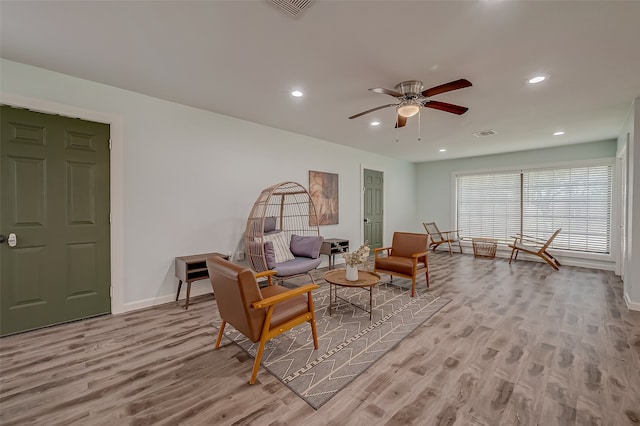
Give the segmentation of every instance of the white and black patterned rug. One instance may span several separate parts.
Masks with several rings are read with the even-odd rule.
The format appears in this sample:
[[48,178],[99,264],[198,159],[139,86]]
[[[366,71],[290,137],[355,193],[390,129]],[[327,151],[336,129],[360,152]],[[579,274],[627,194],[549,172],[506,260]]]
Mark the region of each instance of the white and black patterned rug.
[[[393,284],[381,283],[374,288],[373,319],[369,320],[369,313],[339,300],[330,317],[328,312],[329,300],[329,285],[321,279],[315,279],[320,288],[313,293],[316,315],[319,349],[314,350],[309,324],[301,325],[267,342],[262,361],[263,366],[315,409],[319,408],[416,328],[444,307],[451,300],[434,294],[433,290],[417,292],[414,298],[410,298],[410,280],[394,278]],[[368,309],[369,293],[365,290],[338,288],[339,296]],[[225,335],[254,357],[258,347],[228,324]]]

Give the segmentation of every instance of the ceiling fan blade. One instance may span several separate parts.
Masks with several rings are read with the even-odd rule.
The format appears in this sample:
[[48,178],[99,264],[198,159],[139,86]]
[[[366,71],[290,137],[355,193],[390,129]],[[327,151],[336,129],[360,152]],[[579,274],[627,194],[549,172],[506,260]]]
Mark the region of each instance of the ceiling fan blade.
[[400,98],[404,95],[400,93],[389,89],[381,88],[370,88],[369,90],[374,92],[377,93],[390,95],[397,98]]
[[349,118],[349,119],[353,119],[369,113],[377,110],[393,106],[395,106],[398,104],[389,104],[385,105],[374,108],[368,110],[352,116],[350,117]]
[[407,118],[398,114],[397,117],[397,121],[395,127],[396,128],[404,127],[406,125],[407,119]]
[[424,107],[432,108],[459,115],[461,115],[468,111],[468,108],[448,103],[436,101],[428,101],[423,104]]
[[433,87],[422,92],[422,95],[426,97],[431,97],[438,94],[450,91],[472,86],[472,83],[465,79],[460,79],[455,81],[454,81],[441,85]]

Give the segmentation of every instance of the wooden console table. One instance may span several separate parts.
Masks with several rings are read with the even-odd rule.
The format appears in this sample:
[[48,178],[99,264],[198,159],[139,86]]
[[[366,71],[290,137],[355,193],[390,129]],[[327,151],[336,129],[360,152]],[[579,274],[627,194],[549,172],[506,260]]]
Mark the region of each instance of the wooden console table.
[[330,270],[335,264],[334,255],[349,251],[349,240],[342,239],[336,238],[329,238],[324,240],[320,250],[320,254],[326,254],[329,258],[329,266]]
[[204,280],[209,278],[208,270],[206,263],[206,259],[216,256],[229,260],[229,256],[221,253],[214,252],[210,253],[201,254],[177,257],[175,259],[175,276],[179,279],[179,283],[176,298],[176,302],[178,301],[181,289],[182,283],[187,282],[187,290],[185,304],[185,309],[188,309],[190,295],[191,283],[194,281]]

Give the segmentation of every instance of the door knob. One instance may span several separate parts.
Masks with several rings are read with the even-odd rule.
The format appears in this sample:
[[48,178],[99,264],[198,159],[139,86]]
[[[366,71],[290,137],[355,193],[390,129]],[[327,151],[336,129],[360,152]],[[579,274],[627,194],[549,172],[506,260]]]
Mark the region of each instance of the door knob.
[[10,233],[8,236],[8,238],[3,235],[0,235],[0,243],[5,243],[3,242],[7,241],[9,246],[11,247],[15,247],[17,244],[17,238],[15,233]]
[[369,218],[364,218],[364,223],[369,223],[369,221],[370,223]]

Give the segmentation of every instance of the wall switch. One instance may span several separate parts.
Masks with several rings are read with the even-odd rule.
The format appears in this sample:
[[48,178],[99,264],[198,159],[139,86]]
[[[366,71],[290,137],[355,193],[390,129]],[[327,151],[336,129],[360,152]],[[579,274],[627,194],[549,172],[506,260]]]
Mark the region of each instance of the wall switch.
[[237,259],[240,260],[244,260],[245,256],[245,253],[242,251],[238,251],[237,254]]

